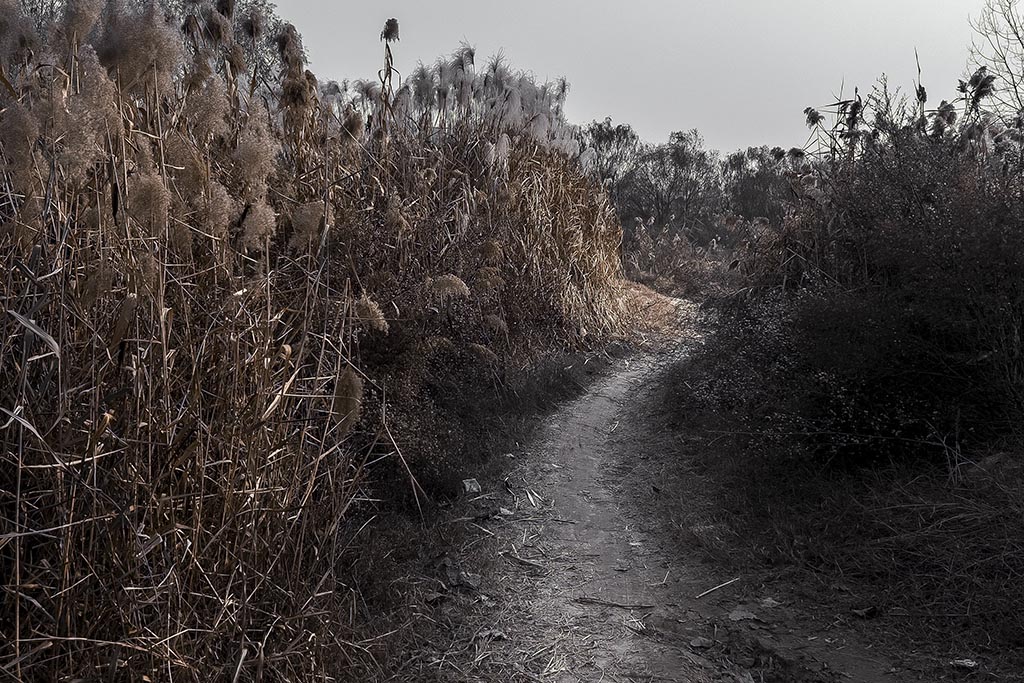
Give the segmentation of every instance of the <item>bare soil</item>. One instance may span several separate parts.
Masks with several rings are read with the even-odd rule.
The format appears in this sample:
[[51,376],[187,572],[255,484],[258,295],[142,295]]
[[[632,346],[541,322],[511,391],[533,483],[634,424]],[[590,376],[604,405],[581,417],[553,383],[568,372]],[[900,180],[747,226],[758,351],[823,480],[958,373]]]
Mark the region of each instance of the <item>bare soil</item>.
[[418,678],[448,681],[736,681],[859,681],[870,683],[898,680],[892,663],[869,646],[846,615],[837,615],[784,575],[744,571],[714,556],[724,531],[708,516],[697,470],[686,486],[677,485],[687,475],[686,446],[664,422],[659,398],[665,382],[673,381],[670,370],[699,340],[693,335],[672,341],[654,339],[638,354],[612,362],[586,392],[551,415],[525,449],[501,456],[509,462],[503,477],[482,482],[482,492],[468,494],[448,524],[457,527],[458,548],[441,549],[430,561],[433,576],[414,609],[416,618],[440,625],[430,653],[416,655]]

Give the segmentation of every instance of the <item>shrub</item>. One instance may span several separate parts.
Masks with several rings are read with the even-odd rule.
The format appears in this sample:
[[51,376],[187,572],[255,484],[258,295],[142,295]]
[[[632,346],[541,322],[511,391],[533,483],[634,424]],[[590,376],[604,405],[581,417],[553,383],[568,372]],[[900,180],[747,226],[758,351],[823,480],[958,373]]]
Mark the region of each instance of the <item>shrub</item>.
[[797,372],[813,381],[805,383],[793,412],[805,424],[805,430],[868,446],[875,452],[946,453],[1013,433],[1022,413],[1021,341],[1018,332],[1024,320],[1024,233],[1021,227],[1019,147],[1014,133],[983,114],[956,130],[936,134],[876,96],[871,102],[880,109],[872,129],[844,129],[849,147],[818,160],[796,183],[802,193],[781,227],[747,248],[743,266],[761,291],[785,291],[792,308],[785,330]]

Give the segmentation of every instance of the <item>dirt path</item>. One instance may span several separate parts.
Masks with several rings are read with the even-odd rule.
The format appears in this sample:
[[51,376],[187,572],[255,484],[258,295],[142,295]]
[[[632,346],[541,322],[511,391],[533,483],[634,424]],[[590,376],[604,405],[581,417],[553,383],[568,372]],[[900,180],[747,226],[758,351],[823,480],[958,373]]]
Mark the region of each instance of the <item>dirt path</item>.
[[488,534],[473,552],[493,553],[495,559],[480,577],[447,569],[458,583],[460,575],[480,591],[470,591],[477,618],[467,647],[438,659],[438,669],[452,668],[445,680],[600,681],[891,681],[889,664],[858,645],[841,625],[793,606],[800,601],[787,593],[789,588],[766,585],[704,558],[699,548],[682,545],[662,528],[671,522],[648,515],[642,498],[670,494],[660,487],[658,460],[674,456],[651,415],[659,382],[665,381],[666,369],[686,352],[685,345],[618,361],[614,369],[587,392],[551,417],[505,481],[505,491],[485,492],[477,501],[499,506],[489,518],[472,523]]
[[706,680],[702,658],[676,644],[663,642],[650,627],[664,609],[674,609],[680,602],[666,576],[673,574],[671,563],[656,550],[653,540],[633,526],[608,479],[607,469],[619,457],[616,433],[633,430],[623,424],[625,404],[657,367],[654,356],[626,361],[614,374],[554,416],[541,434],[535,459],[542,463],[529,488],[544,497],[545,516],[522,525],[530,556],[554,568],[537,586],[529,610],[538,632],[552,647],[547,672],[556,680]]

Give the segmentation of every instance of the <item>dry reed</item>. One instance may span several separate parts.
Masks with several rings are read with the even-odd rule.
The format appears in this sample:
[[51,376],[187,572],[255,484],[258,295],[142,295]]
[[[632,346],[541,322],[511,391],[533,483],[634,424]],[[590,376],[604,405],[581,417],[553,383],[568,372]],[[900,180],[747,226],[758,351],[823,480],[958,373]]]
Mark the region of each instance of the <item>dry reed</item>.
[[[345,587],[338,536],[359,496],[370,454],[400,455],[390,424],[401,424],[403,410],[429,410],[429,399],[414,383],[391,396],[386,385],[394,377],[418,377],[419,352],[373,361],[371,344],[354,323],[435,349],[464,348],[492,364],[504,360],[483,344],[490,333],[476,294],[464,283],[489,263],[488,310],[500,310],[507,329],[519,330],[503,353],[616,328],[623,316],[617,301],[619,227],[603,195],[579,168],[574,131],[560,115],[561,95],[511,71],[499,61],[478,75],[463,54],[461,76],[414,92],[322,88],[306,69],[297,32],[266,17],[235,10],[231,3],[187,4],[172,22],[157,5],[71,2],[44,32],[10,2],[2,19],[24,39],[4,42],[0,127],[3,167],[0,183],[0,304],[0,567],[5,587],[0,632],[0,667],[20,680],[135,680],[144,673],[175,680],[321,680],[372,675],[375,665],[369,646],[350,634],[360,597]],[[431,278],[442,297],[464,302],[440,315],[422,306],[417,285]],[[61,128],[90,134],[78,148]]]

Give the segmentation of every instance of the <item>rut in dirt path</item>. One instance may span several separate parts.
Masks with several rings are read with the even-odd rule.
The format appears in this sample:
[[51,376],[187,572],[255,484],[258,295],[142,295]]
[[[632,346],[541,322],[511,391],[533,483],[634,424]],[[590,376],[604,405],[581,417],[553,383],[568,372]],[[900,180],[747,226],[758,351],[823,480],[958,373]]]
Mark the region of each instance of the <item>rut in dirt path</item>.
[[833,653],[805,644],[818,638],[802,634],[774,599],[758,605],[756,596],[725,588],[699,600],[696,596],[731,577],[681,548],[666,548],[651,519],[638,524],[635,498],[623,493],[615,474],[648,446],[653,426],[644,422],[643,402],[653,400],[651,388],[664,381],[667,367],[680,359],[685,349],[674,349],[620,361],[622,366],[597,383],[584,396],[566,405],[546,422],[522,466],[505,481],[515,496],[516,513],[495,535],[503,556],[528,576],[503,581],[522,602],[499,608],[503,642],[492,643],[493,655],[513,663],[505,680],[584,681],[835,681],[889,681],[887,665],[843,642]]

